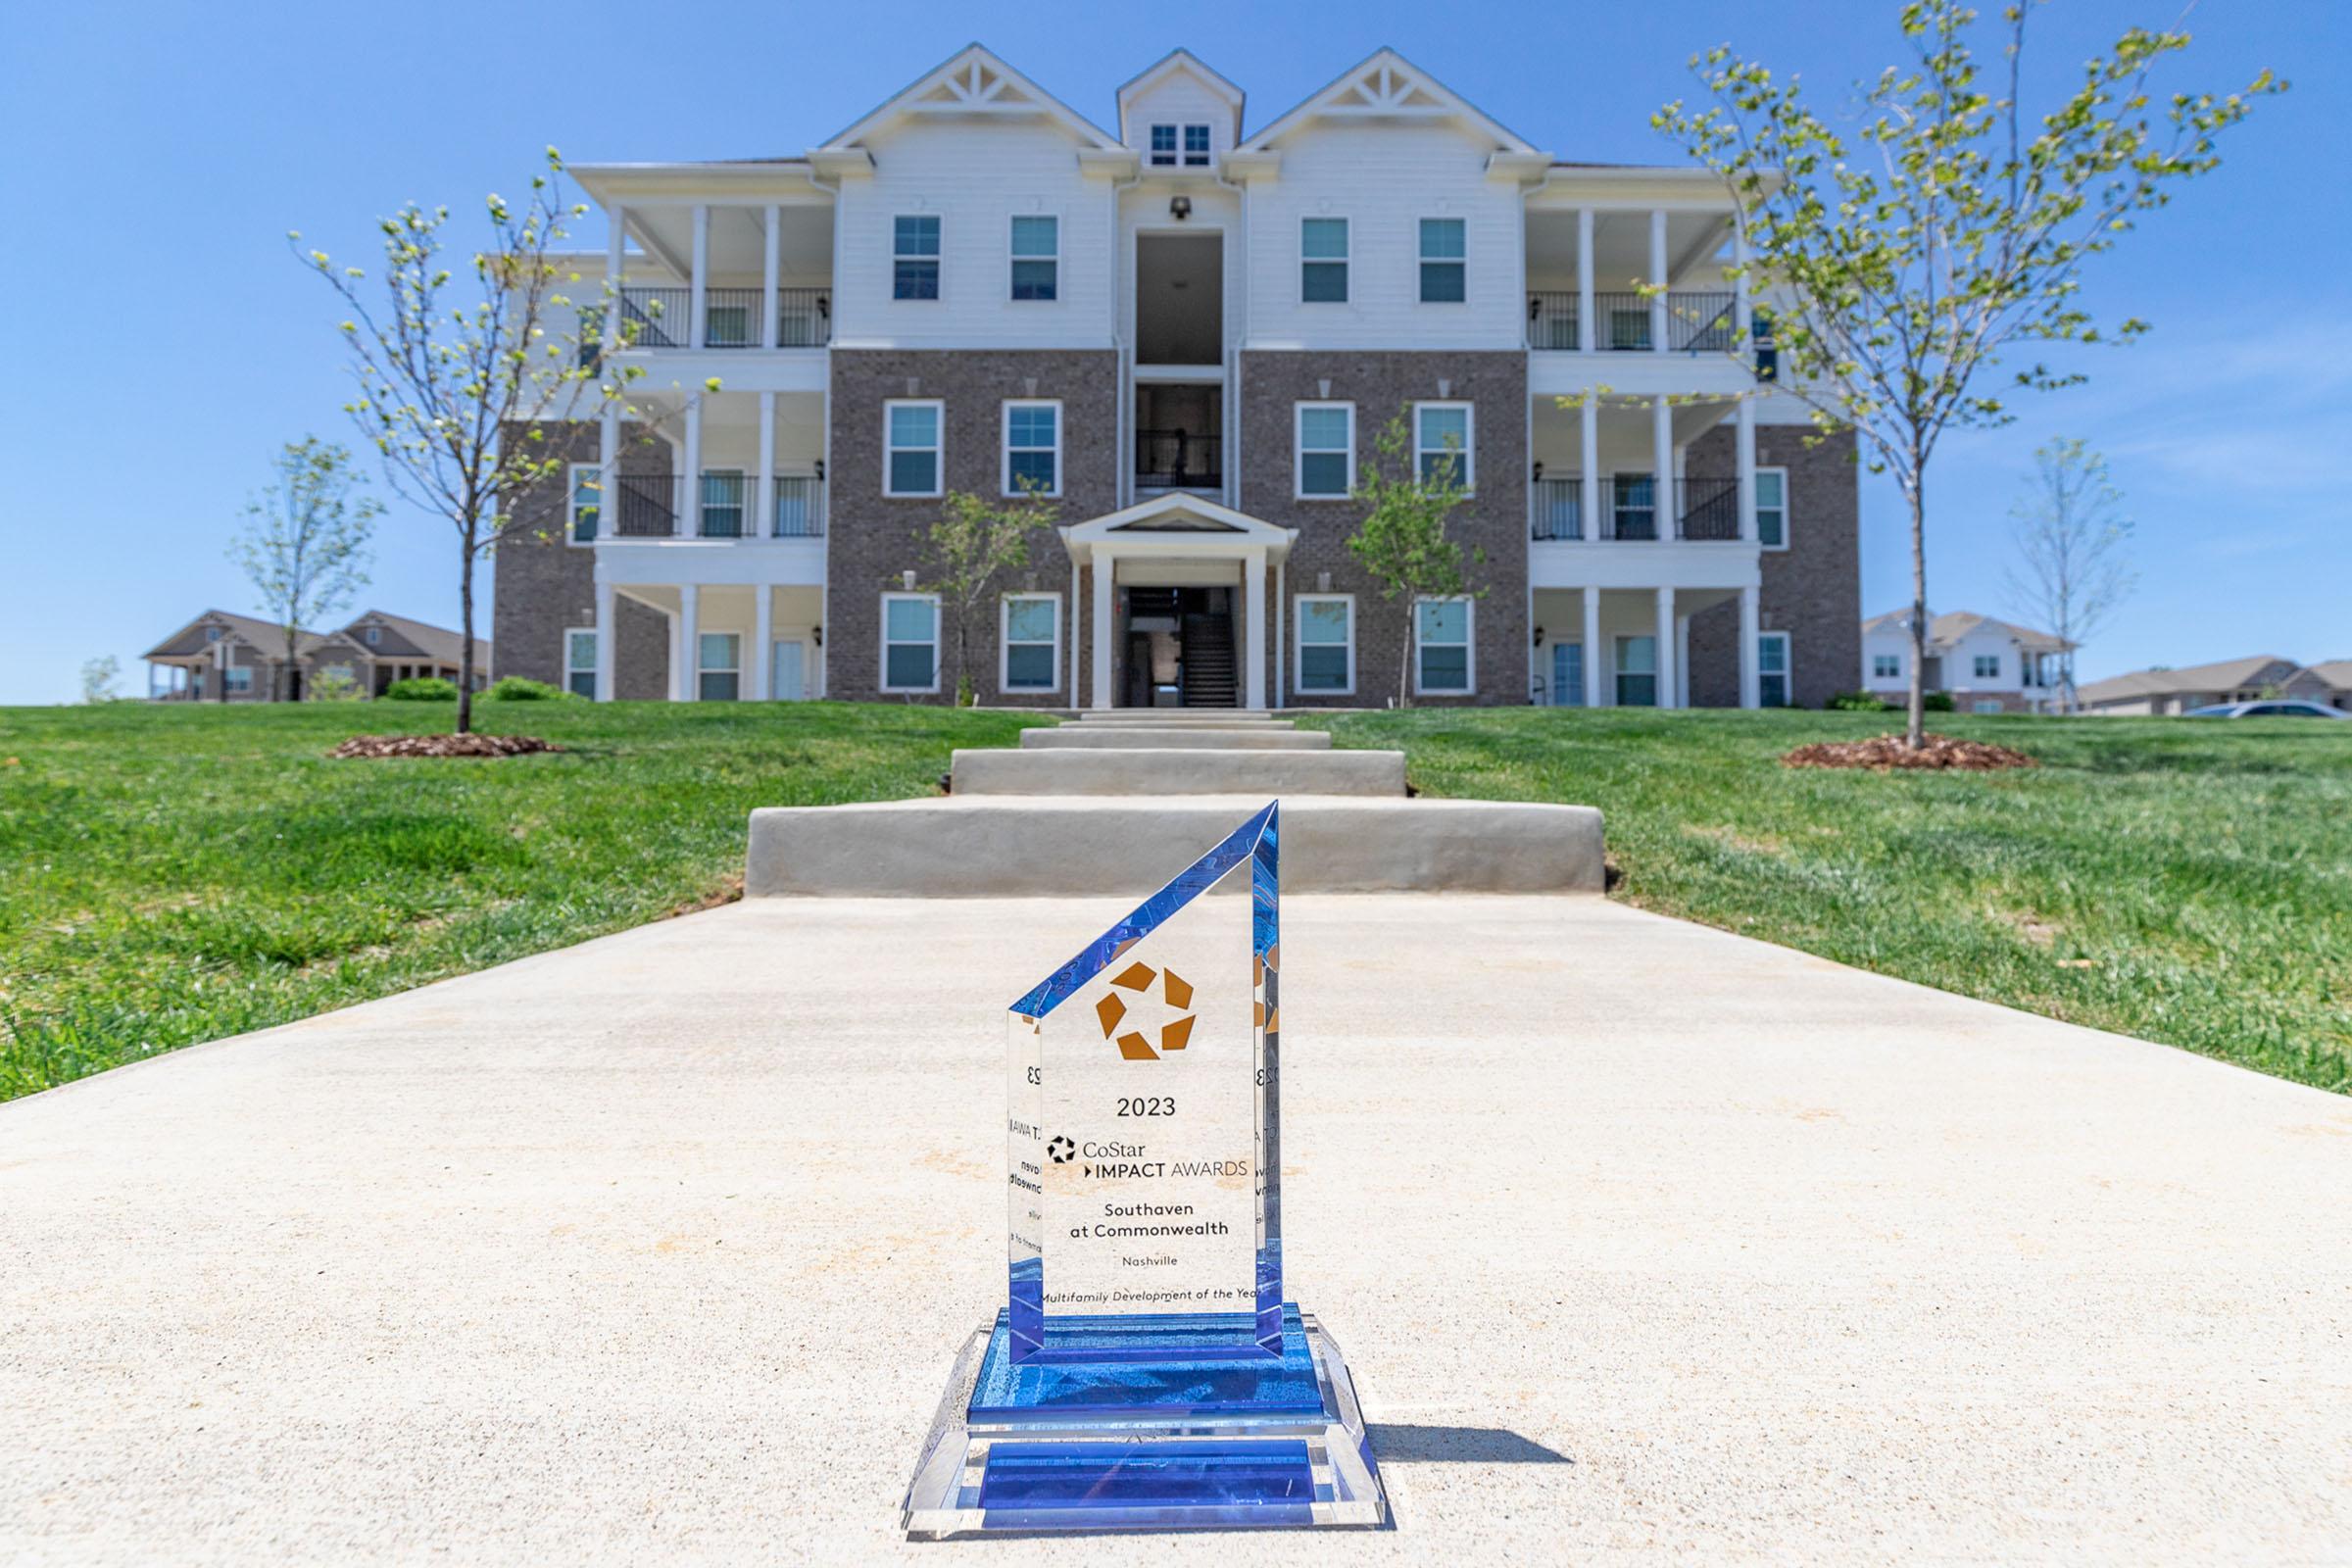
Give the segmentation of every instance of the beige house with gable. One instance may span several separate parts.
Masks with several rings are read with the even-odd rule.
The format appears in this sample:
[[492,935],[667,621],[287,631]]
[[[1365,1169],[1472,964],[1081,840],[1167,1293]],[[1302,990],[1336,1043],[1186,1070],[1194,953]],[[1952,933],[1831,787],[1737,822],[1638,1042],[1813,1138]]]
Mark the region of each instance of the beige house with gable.
[[[394,681],[416,676],[461,677],[463,639],[455,630],[372,610],[330,632],[298,631],[293,662],[288,663],[282,626],[259,617],[210,609],[142,655],[149,667],[149,698],[155,701],[270,702],[302,700],[318,675],[331,672],[353,681],[360,697],[377,697]],[[474,689],[482,690],[490,680],[492,644],[478,637],[474,643]]]

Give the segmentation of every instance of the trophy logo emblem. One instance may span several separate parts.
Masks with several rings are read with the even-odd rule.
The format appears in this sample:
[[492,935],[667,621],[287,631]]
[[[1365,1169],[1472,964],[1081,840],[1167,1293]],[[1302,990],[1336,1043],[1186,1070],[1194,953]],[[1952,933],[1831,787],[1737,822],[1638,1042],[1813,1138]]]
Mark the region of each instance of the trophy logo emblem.
[[[1124,1060],[1158,1060],[1160,1054],[1185,1050],[1194,1028],[1193,987],[1171,970],[1157,970],[1139,960],[1111,979],[1112,991],[1102,998],[1096,1010],[1104,1040],[1114,1040]],[[1139,1013],[1144,1008],[1155,978],[1160,982],[1160,997],[1168,1013],[1174,1014],[1157,1027],[1157,1051],[1142,1029],[1132,1027],[1121,1033],[1121,1023],[1137,1023],[1121,991],[1133,994]]]

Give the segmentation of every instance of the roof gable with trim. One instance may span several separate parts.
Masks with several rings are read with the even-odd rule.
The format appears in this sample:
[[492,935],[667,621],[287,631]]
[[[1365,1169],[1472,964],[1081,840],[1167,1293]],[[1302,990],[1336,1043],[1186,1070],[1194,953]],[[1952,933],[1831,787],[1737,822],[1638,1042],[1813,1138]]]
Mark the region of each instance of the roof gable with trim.
[[1495,152],[1520,156],[1535,156],[1539,150],[1391,48],[1382,48],[1247,140],[1240,150],[1246,153],[1272,152],[1282,139],[1317,121],[1395,122],[1420,122],[1456,124],[1492,142]]
[[974,42],[811,152],[811,159],[858,150],[904,121],[923,118],[976,120],[1037,119],[1060,128],[1084,149],[1125,152],[1123,144],[1046,91],[982,45]]

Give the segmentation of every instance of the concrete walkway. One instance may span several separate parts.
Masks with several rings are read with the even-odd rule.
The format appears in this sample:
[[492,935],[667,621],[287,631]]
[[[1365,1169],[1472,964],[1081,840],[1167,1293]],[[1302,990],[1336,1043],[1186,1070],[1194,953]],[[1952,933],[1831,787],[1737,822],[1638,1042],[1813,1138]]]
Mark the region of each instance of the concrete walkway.
[[650,927],[267,1033],[190,1050],[0,1107],[0,1563],[36,1564],[858,1562],[1442,1563],[2346,1561],[2352,1532],[2352,1102],[2157,1047],[2009,1012],[1586,897],[1386,896],[1285,899],[1286,1250],[1293,1295],[1330,1324],[1354,1368],[1398,1517],[1393,1533],[903,1545],[895,1508],[956,1347],[1003,1297],[1002,1008],[1019,987],[1121,911],[1123,901],[760,900]]

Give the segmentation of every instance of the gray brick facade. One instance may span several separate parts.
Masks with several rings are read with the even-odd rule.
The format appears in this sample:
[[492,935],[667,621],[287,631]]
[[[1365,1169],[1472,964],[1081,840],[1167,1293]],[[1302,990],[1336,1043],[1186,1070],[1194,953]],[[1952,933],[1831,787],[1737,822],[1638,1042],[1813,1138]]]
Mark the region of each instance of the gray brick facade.
[[[1859,598],[1859,499],[1855,440],[1849,431],[1823,438],[1808,426],[1759,425],[1756,432],[1757,466],[1788,470],[1788,549],[1762,552],[1759,630],[1789,633],[1792,705],[1819,709],[1834,695],[1861,685],[1861,612]],[[1693,707],[1738,706],[1739,607],[1736,600],[1696,613],[1690,620],[1690,696]],[[1727,424],[1708,431],[1690,445],[1688,464],[1691,472],[1729,473],[1736,469],[1735,431]]]
[[[1471,586],[1486,589],[1474,612],[1474,693],[1468,697],[1414,696],[1413,703],[1432,706],[1521,704],[1528,702],[1526,355],[1515,352],[1249,352],[1241,358],[1240,511],[1299,531],[1287,567],[1286,596],[1314,592],[1327,571],[1331,592],[1356,595],[1356,685],[1352,697],[1320,698],[1296,693],[1286,671],[1281,686],[1293,707],[1383,707],[1396,700],[1409,627],[1407,607],[1384,599],[1345,546],[1363,514],[1356,503],[1294,499],[1294,411],[1298,402],[1341,401],[1355,405],[1357,462],[1370,461],[1378,432],[1415,401],[1473,403],[1473,495],[1452,514],[1448,533],[1468,550],[1484,549],[1485,562],[1467,568]],[[1292,605],[1281,606],[1283,658],[1295,666]],[[1276,692],[1270,637],[1267,692]]]

